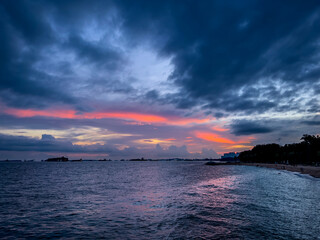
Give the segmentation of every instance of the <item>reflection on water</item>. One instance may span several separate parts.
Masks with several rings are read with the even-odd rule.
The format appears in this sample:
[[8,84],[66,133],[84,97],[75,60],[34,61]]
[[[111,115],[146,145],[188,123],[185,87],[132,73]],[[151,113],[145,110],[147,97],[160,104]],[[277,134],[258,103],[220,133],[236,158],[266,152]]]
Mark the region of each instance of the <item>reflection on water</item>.
[[143,239],[202,239],[236,238],[245,239],[319,239],[320,214],[320,180],[295,174],[268,169],[240,166],[206,166],[202,163],[186,162],[83,162],[81,163],[0,163],[0,236],[5,237],[14,236],[20,238],[51,238],[55,237],[74,238]]

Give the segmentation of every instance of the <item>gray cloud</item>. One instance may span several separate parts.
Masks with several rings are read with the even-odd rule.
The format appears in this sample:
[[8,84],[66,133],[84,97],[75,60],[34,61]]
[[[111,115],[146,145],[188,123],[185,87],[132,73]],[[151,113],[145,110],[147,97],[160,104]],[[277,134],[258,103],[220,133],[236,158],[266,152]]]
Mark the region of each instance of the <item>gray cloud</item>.
[[[301,127],[296,130],[285,120],[276,122],[254,121],[258,114],[294,112],[313,114],[319,112],[320,89],[319,40],[320,5],[318,0],[281,2],[254,0],[245,0],[240,3],[217,0],[209,1],[155,1],[139,0],[135,2],[123,0],[115,1],[44,1],[32,0],[15,2],[4,0],[0,2],[0,104],[26,109],[57,108],[61,106],[85,112],[107,110],[157,113],[182,116],[192,115],[196,111],[219,118],[244,114],[251,120],[231,123],[232,134],[239,135],[264,134],[265,139],[280,128],[279,134],[286,135],[314,132],[319,123],[318,119],[300,119],[294,121]],[[41,117],[24,118],[20,119],[2,114],[0,118],[2,128],[59,129],[69,129],[75,127],[97,127],[120,133],[140,134],[147,138],[167,138],[169,133],[182,138],[188,134],[183,128],[174,126],[131,125],[124,121],[109,119],[57,119]],[[140,48],[149,50],[160,59],[170,59],[173,70],[168,79],[161,79],[165,90],[152,88],[153,75],[135,78],[128,68],[130,50]],[[23,149],[25,144],[35,151],[63,151],[109,152],[115,155],[140,155],[138,149],[131,147],[119,152],[116,148],[99,145],[84,148],[72,145],[70,139],[52,139],[48,136],[41,140],[25,138],[13,139],[7,136],[6,140],[18,149]],[[183,147],[172,147],[169,152],[179,155],[187,154]],[[159,154],[168,155],[167,149],[162,149]],[[122,142],[115,139],[110,145]],[[144,88],[144,81],[148,87]]]
[[71,141],[63,139],[56,139],[51,135],[43,134],[41,139],[19,136],[15,136],[0,134],[0,153],[4,153],[13,151],[20,152],[30,152],[49,153],[58,155],[71,153],[86,154],[96,154],[96,153],[104,155],[109,158],[116,159],[121,159],[142,158],[140,157],[157,159],[170,158],[205,158],[203,157],[215,158],[219,155],[211,149],[203,149],[202,153],[190,154],[185,146],[178,147],[173,145],[166,149],[157,144],[154,149],[146,149],[142,150],[135,147],[127,147],[121,150],[117,149],[115,146],[108,144],[103,145],[99,144],[90,145],[84,146],[74,145]]
[[312,126],[316,126],[320,125],[320,121],[303,121],[302,123]]
[[232,133],[238,136],[242,135],[246,135],[261,134],[270,133],[275,130],[275,129],[265,125],[261,125],[261,123],[252,121],[236,121],[231,125],[231,129]]
[[87,41],[80,37],[76,35],[71,35],[66,44],[66,50],[71,49],[75,51],[77,55],[80,60],[87,64],[94,64],[109,70],[114,70],[119,68],[124,65],[124,61],[123,57],[120,52],[115,49],[110,47],[104,42],[98,42],[94,43]]
[[[42,108],[55,104],[67,103],[76,105],[79,100],[79,96],[73,93],[77,90],[78,84],[82,87],[86,85],[89,91],[90,82],[83,83],[79,82],[78,69],[74,69],[76,64],[81,62],[91,68],[92,72],[102,71],[106,74],[117,69],[122,69],[124,62],[122,54],[119,50],[114,48],[107,42],[98,42],[88,41],[81,36],[81,28],[89,19],[89,14],[78,15],[74,22],[75,26],[79,24],[79,28],[72,27],[71,20],[71,12],[76,12],[81,10],[81,8],[73,8],[68,4],[61,4],[57,1],[54,5],[48,2],[30,1],[21,1],[18,5],[10,1],[2,1],[0,4],[0,36],[2,40],[0,46],[1,55],[0,58],[0,86],[1,100],[8,105],[23,108],[27,107]],[[90,7],[88,3],[76,4],[82,6],[84,11]],[[70,58],[63,59],[67,54],[74,53],[76,58]],[[99,81],[94,82],[91,78],[87,78],[97,85]],[[64,18],[65,22],[58,21],[57,18],[61,19]],[[65,11],[60,8],[64,5]],[[103,86],[107,81],[99,85]],[[63,29],[65,32],[58,32]],[[62,10],[57,13],[57,9]],[[96,13],[91,11],[91,15]],[[67,32],[67,36],[62,36]]]
[[[64,52],[73,51],[76,55],[75,62],[80,61],[92,67],[92,72],[103,69],[105,75],[110,75],[116,71],[121,72],[125,63],[121,51],[108,41],[108,36],[112,37],[120,29],[127,47],[142,45],[149,42],[161,57],[171,57],[174,70],[170,78],[180,89],[180,93],[163,96],[148,93],[139,97],[148,98],[161,104],[172,104],[181,109],[189,109],[204,103],[206,108],[231,112],[259,113],[271,110],[280,112],[287,111],[293,97],[296,97],[295,90],[299,89],[298,83],[306,83],[311,89],[318,87],[320,74],[318,50],[319,32],[319,1],[310,1],[306,2],[292,1],[288,4],[284,2],[244,1],[240,4],[220,1],[201,2],[167,1],[155,2],[142,0],[134,3],[130,1],[96,1],[92,3],[85,1],[51,2],[21,1],[18,7],[10,1],[2,1],[0,6],[1,16],[1,27],[0,36],[3,41],[1,45],[1,75],[6,77],[2,78],[0,85],[4,101],[11,105],[22,107],[27,105],[39,107],[55,102],[77,102],[77,97],[64,87],[67,80],[69,85],[77,85],[77,74],[70,78],[59,78],[33,67],[38,61],[46,61],[40,54],[42,50],[52,47]],[[93,23],[97,30],[105,32],[98,42],[83,38],[83,28],[89,23]],[[272,88],[272,79],[279,79],[293,88],[285,93],[280,88]],[[127,87],[130,80],[122,81],[111,80],[119,86],[117,88],[104,88],[111,93]],[[90,83],[103,87],[105,82],[89,78],[84,85],[90,93]],[[56,71],[65,71],[65,65],[58,64]],[[263,85],[258,88],[249,88],[260,81]],[[317,106],[308,108],[312,112],[317,111]],[[302,111],[306,106],[301,105],[296,110]],[[245,92],[238,94],[243,87]],[[28,97],[26,102],[20,100]],[[318,97],[318,92],[313,92]]]
[[[177,106],[183,108],[193,106],[190,100],[196,102],[202,99],[208,102],[207,108],[217,108],[232,112],[239,111],[250,113],[268,111],[266,110],[286,111],[286,108],[277,108],[279,100],[290,102],[290,98],[281,95],[281,90],[277,89],[272,92],[277,95],[267,100],[260,100],[257,95],[251,98],[240,96],[233,90],[239,90],[244,86],[256,83],[263,78],[268,83],[268,78],[275,79],[280,79],[292,85],[301,82],[306,82],[312,87],[319,79],[319,68],[316,64],[319,60],[317,53],[319,49],[319,33],[316,29],[319,21],[319,4],[316,0],[305,3],[294,1],[288,4],[284,2],[244,1],[240,4],[220,1],[200,2],[166,2],[156,3],[142,0],[139,5],[133,6],[128,1],[119,1],[124,20],[124,25],[132,36],[152,36],[156,46],[163,55],[174,56],[172,61],[175,69],[171,77],[183,90],[181,95],[186,96],[185,100],[176,101]],[[268,93],[269,89],[259,89],[260,93]],[[245,20],[246,26],[241,25]]]
[[309,126],[316,126],[320,125],[320,116],[315,116],[317,117],[310,118],[303,121],[301,121],[301,123]]

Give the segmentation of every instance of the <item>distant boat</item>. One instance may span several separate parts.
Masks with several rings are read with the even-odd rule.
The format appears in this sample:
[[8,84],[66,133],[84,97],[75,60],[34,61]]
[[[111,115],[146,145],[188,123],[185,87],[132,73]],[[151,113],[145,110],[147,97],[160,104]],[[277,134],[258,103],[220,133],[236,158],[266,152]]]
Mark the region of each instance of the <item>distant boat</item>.
[[147,159],[142,158],[140,159],[131,159],[128,161],[147,161]]
[[46,160],[44,161],[49,162],[67,162],[68,160],[68,158],[64,157],[60,157],[58,158],[49,158]]
[[205,165],[237,165],[240,163],[238,162],[232,162],[218,161],[220,162],[216,161],[209,161],[211,162],[206,162]]
[[72,162],[82,162],[82,159],[76,159],[74,160],[69,160]]

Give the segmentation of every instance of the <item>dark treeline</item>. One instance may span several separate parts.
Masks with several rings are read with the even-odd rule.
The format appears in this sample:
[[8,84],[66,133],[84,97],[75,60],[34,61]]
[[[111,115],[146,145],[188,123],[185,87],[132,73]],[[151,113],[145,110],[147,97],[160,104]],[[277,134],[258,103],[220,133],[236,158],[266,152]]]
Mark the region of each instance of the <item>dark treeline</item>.
[[241,162],[254,163],[274,163],[297,164],[320,165],[320,136],[308,135],[306,134],[301,138],[302,142],[298,143],[288,144],[281,146],[275,143],[255,146],[252,150],[246,151],[240,153],[239,158]]

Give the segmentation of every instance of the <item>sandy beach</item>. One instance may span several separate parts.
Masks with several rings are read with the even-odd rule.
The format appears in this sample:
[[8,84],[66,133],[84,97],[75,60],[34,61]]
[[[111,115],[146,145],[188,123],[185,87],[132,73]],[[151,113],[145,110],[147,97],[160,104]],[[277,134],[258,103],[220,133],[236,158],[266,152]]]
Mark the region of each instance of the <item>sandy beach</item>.
[[257,163],[240,163],[239,165],[253,166],[262,167],[272,168],[280,170],[285,170],[294,172],[298,172],[304,174],[308,174],[316,178],[320,178],[320,167],[313,166],[299,165],[294,165],[276,164]]

